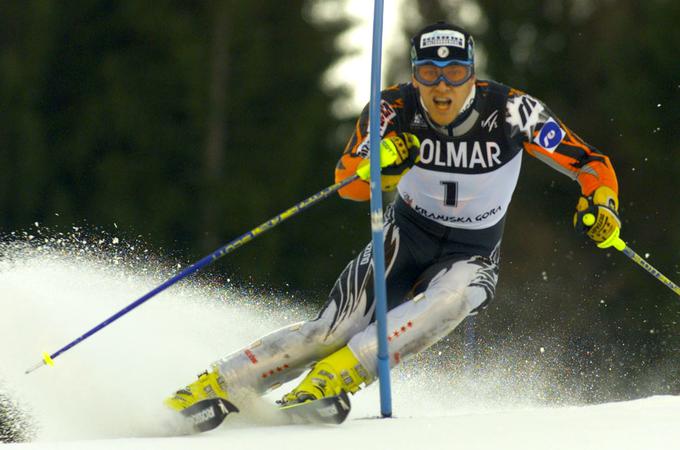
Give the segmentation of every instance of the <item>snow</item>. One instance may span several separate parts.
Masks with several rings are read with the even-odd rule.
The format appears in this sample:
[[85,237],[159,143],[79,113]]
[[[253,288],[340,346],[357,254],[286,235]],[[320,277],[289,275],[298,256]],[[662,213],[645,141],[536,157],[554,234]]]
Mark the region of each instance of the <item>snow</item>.
[[448,411],[426,413],[422,411],[401,415],[393,419],[375,419],[362,413],[353,412],[347,422],[338,426],[289,425],[285,426],[242,425],[232,426],[224,425],[219,429],[199,435],[182,437],[101,439],[60,442],[38,442],[27,444],[8,444],[6,448],[45,449],[90,449],[94,450],[117,449],[173,449],[212,450],[230,448],[244,450],[270,448],[284,449],[317,448],[327,449],[398,448],[421,447],[433,449],[459,448],[468,450],[483,449],[598,449],[636,450],[647,449],[680,449],[680,432],[677,426],[677,415],[680,410],[680,399],[667,397],[654,397],[647,399],[621,403],[581,407],[502,410],[476,413]]
[[[452,376],[441,368],[413,365],[393,373],[394,419],[379,419],[378,387],[374,384],[352,398],[354,408],[348,420],[341,425],[282,425],[271,407],[278,391],[243,408],[243,413],[230,416],[222,427],[202,435],[178,436],[172,425],[176,417],[162,406],[162,398],[188,382],[214,360],[291,321],[311,316],[311,311],[275,305],[286,300],[275,294],[259,296],[237,289],[200,282],[182,282],[56,359],[54,368],[45,367],[27,376],[24,371],[39,360],[42,351],[53,352],[163,281],[169,275],[156,263],[141,260],[130,266],[129,259],[79,251],[0,249],[0,318],[0,391],[14,400],[36,426],[35,436],[27,443],[4,444],[3,449],[225,449],[300,448],[339,449],[423,447],[437,449],[680,449],[680,429],[677,425],[680,397],[660,396],[626,402],[584,406],[547,406],[537,401],[536,391],[544,388],[539,381],[511,382],[503,374],[472,374],[467,380]],[[155,267],[156,272],[146,273],[141,268]]]

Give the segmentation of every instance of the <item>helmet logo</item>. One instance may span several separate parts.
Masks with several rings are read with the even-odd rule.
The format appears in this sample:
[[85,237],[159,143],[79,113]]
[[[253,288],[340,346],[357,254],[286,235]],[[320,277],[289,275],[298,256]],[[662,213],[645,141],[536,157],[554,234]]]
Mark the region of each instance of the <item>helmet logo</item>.
[[450,52],[448,48],[444,46],[442,46],[437,49],[437,54],[440,58],[444,58],[448,57]]
[[465,35],[459,31],[451,30],[436,30],[431,32],[421,35],[420,40],[420,49],[438,46],[452,46],[464,49],[466,48]]

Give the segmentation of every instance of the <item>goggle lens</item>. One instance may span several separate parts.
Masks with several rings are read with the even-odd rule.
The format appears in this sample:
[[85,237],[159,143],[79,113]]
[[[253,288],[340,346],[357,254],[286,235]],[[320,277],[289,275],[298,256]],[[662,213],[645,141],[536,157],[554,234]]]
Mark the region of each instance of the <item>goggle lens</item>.
[[437,84],[441,81],[453,86],[458,86],[463,84],[470,79],[473,73],[472,66],[454,63],[439,68],[436,64],[424,63],[414,65],[414,75],[417,81],[427,86],[433,86]]

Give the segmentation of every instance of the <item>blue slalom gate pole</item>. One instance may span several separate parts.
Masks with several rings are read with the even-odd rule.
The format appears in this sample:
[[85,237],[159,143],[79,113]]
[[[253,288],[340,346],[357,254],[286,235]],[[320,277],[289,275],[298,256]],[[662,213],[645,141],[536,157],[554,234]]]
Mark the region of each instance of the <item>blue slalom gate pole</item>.
[[383,234],[383,219],[380,158],[380,141],[381,63],[383,18],[383,0],[375,0],[374,10],[371,82],[369,133],[370,139],[370,177],[371,195],[370,200],[374,277],[374,285],[378,341],[378,371],[380,390],[381,413],[383,417],[391,417],[392,413],[389,358],[387,335],[387,308],[385,278],[385,268]]
[[353,175],[320,191],[249,231],[191,265],[178,274],[163,283],[77,338],[72,341],[52,354],[44,353],[42,360],[24,372],[27,374],[45,365],[53,366],[53,360],[62,354],[97,332],[133,310],[167,288],[249,242],[261,234],[273,228],[282,222],[324,199],[348,184],[358,179],[358,175]]

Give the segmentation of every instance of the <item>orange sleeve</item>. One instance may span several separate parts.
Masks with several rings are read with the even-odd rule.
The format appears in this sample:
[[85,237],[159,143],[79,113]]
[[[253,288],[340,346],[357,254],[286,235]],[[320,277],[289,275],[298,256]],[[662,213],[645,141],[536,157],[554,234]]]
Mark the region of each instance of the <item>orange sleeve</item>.
[[[609,158],[584,141],[572,131],[548,109],[544,103],[519,90],[510,87],[506,109],[506,122],[509,127],[511,139],[518,143],[531,155],[579,183],[582,195],[589,196],[600,186],[607,186],[618,195],[618,183],[614,169]],[[561,136],[559,141],[553,145],[557,133]],[[539,145],[542,140],[546,146]],[[546,125],[550,128],[542,130]]]
[[[606,186],[610,188],[618,195],[618,184],[616,174],[608,157],[598,152],[586,143],[560,121],[560,125],[565,132],[565,136],[557,147],[553,151],[549,151],[533,142],[527,141],[523,142],[524,149],[531,155],[543,161],[576,180],[579,184],[583,195],[589,197],[599,186]],[[539,131],[534,131],[534,136],[538,135]]]
[[609,161],[609,157],[603,156],[607,162],[602,163],[596,162],[589,165],[589,169],[592,169],[592,173],[581,171],[578,176],[577,180],[580,184],[583,195],[588,196],[592,194],[599,186],[606,186],[612,189],[618,197],[619,192],[617,179],[615,174]]
[[[367,104],[357,121],[353,132],[335,169],[335,183],[341,181],[355,174],[358,166],[368,155],[369,140],[368,139],[369,109]],[[399,95],[399,86],[394,85],[387,88],[381,95],[381,137],[393,135],[397,126],[396,119],[398,110],[403,109],[403,100]],[[342,188],[338,192],[342,198],[357,201],[366,201],[370,199],[370,183],[363,180],[357,180]]]
[[[366,201],[370,199],[370,185],[367,181],[361,180],[357,180],[338,190],[339,194],[342,198],[358,201]],[[364,158],[358,156],[354,156],[350,154],[343,154],[336,167],[335,172],[335,181],[336,183],[345,179],[346,178],[355,174],[359,164]]]

